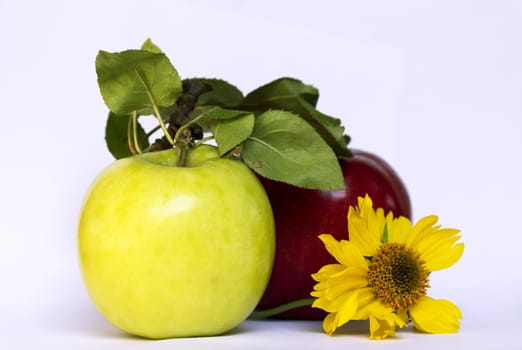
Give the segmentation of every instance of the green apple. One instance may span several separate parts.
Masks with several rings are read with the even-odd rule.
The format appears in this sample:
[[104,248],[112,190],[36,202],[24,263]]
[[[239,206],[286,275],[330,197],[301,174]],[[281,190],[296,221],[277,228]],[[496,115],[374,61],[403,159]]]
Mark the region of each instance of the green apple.
[[131,334],[156,339],[178,337],[218,335],[232,329],[248,317],[262,296],[270,276],[275,251],[274,221],[269,201],[262,186],[254,174],[238,159],[220,158],[215,147],[204,144],[188,152],[186,167],[176,167],[177,150],[173,149],[152,153],[146,153],[116,161],[101,173],[90,188],[82,207],[78,237],[80,265],[84,281],[91,299],[104,317],[117,327]]

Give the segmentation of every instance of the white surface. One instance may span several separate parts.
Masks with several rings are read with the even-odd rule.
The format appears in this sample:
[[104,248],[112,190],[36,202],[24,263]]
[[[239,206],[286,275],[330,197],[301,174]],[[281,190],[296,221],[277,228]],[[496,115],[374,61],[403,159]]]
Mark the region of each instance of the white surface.
[[[81,1],[0,1],[1,77],[2,167],[0,174],[0,349],[109,349],[198,348],[223,348],[326,349],[382,347],[408,349],[522,349],[517,336],[522,328],[521,274],[520,270],[522,171],[522,45],[522,1],[278,1]],[[205,76],[227,79],[245,92],[282,75],[297,77],[320,88],[320,110],[342,118],[353,140],[351,146],[371,150],[386,158],[401,175],[409,188],[416,218],[435,212],[444,226],[461,228],[466,247],[463,259],[451,269],[432,275],[430,295],[451,299],[463,309],[464,317],[461,333],[449,336],[431,336],[399,331],[399,339],[376,344],[367,340],[365,331],[342,330],[332,339],[321,333],[319,323],[247,322],[231,335],[216,338],[151,341],[125,337],[102,319],[86,296],[78,270],[76,247],[76,225],[81,200],[91,180],[111,159],[102,140],[106,111],[97,88],[93,62],[98,49],[114,51],[137,47],[149,36],[169,55],[182,77]]]

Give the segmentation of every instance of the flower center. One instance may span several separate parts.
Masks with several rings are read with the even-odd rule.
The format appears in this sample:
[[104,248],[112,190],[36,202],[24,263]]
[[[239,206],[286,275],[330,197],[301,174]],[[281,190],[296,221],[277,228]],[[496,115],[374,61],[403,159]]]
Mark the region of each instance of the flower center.
[[369,284],[382,302],[395,310],[407,310],[410,306],[414,305],[419,298],[426,295],[426,291],[429,287],[428,280],[429,273],[425,266],[425,262],[420,258],[420,254],[414,250],[407,247],[403,244],[397,243],[388,243],[381,246],[372,260],[369,267],[368,278]]

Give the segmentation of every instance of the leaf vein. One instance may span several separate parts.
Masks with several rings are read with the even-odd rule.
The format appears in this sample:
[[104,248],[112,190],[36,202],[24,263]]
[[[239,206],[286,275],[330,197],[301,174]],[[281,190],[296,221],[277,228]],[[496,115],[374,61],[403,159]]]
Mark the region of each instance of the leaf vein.
[[317,165],[313,162],[308,162],[298,161],[287,154],[281,151],[270,144],[258,138],[253,136],[249,136],[247,139],[257,142],[266,147],[278,155],[282,158],[286,160],[290,163],[298,164],[302,166],[308,166],[317,167]]

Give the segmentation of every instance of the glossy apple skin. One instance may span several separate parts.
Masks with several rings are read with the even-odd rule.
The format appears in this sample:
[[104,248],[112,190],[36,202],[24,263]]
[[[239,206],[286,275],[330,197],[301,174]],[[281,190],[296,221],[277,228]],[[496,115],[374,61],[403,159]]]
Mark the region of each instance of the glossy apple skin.
[[269,201],[260,182],[246,166],[237,160],[219,158],[215,147],[201,146],[188,154],[188,167],[175,167],[175,150],[162,151],[119,160],[113,163],[100,174],[88,192],[80,217],[78,238],[80,265],[86,288],[95,305],[105,318],[117,327],[131,334],[156,339],[179,337],[217,335],[228,331],[247,318],[259,301],[268,282],[273,262],[275,238],[273,217]]
[[[339,240],[348,238],[347,223],[348,207],[357,205],[357,197],[368,193],[372,199],[375,207],[382,207],[386,213],[391,210],[395,216],[404,216],[411,218],[412,213],[410,200],[406,187],[398,175],[390,165],[377,155],[361,150],[352,150],[353,158],[340,158],[339,161],[344,175],[346,189],[338,191],[326,191],[302,189],[278,182],[261,179],[272,205],[276,224],[276,254],[271,279],[257,310],[264,310],[296,300],[309,297],[315,283],[310,275],[316,272],[324,265],[335,262],[325,249],[323,243],[316,237],[321,233],[330,233]],[[327,315],[323,310],[307,307],[301,307],[281,314],[277,317],[303,319],[322,319]]]

